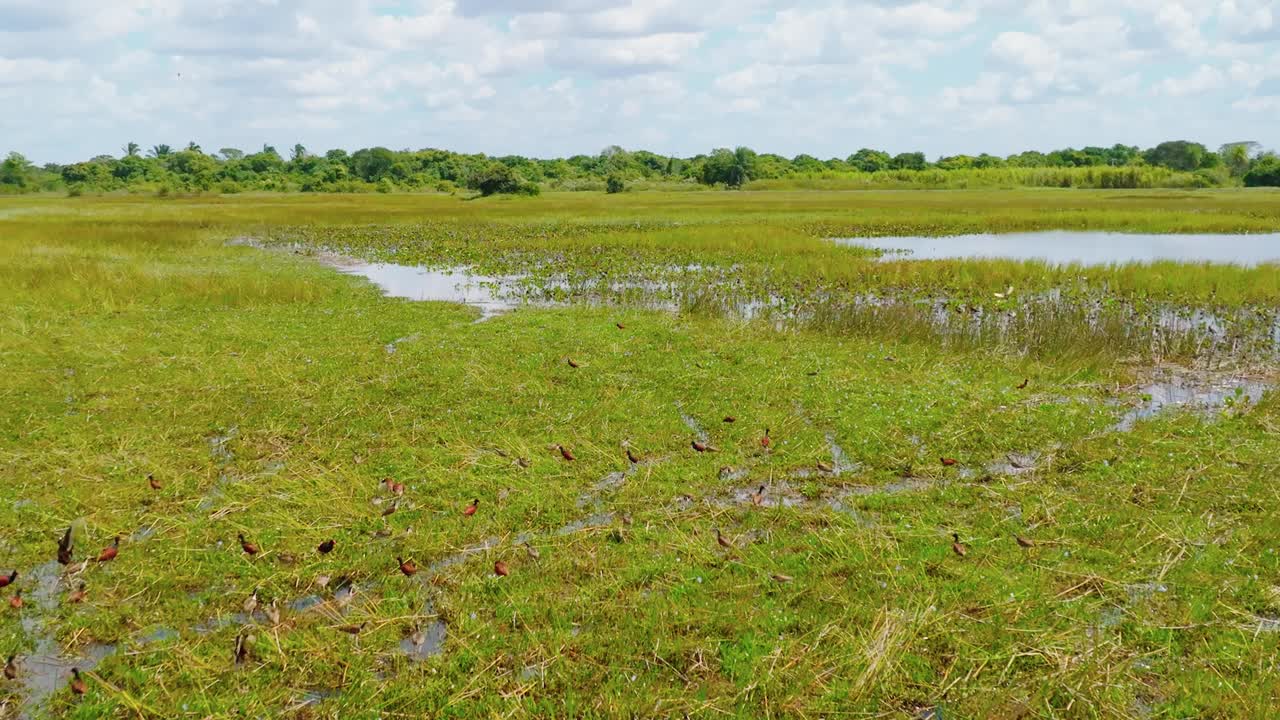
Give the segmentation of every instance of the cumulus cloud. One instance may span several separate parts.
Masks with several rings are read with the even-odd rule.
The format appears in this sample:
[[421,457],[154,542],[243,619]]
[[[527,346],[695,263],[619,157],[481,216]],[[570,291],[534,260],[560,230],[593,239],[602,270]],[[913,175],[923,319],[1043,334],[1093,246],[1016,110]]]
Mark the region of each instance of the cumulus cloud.
[[[724,145],[747,144],[768,151],[843,157],[862,145],[945,154],[1115,142],[1150,143],[1220,125],[1222,137],[1202,138],[1211,143],[1241,135],[1268,137],[1267,115],[1280,103],[1280,7],[1275,0],[699,0],[112,0],[0,0],[0,104],[0,138],[38,159],[70,160],[115,150],[125,141],[182,143],[194,139],[206,147],[305,144],[309,146],[448,146],[464,150],[545,155],[590,152],[614,143],[689,154]],[[1196,100],[1216,92],[1239,114],[1208,117]]]

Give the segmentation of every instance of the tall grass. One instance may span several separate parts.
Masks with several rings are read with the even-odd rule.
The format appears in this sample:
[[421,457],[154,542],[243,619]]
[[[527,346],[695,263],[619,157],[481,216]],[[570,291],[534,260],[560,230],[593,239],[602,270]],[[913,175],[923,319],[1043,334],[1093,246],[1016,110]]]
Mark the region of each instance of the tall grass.
[[1213,179],[1195,173],[1179,172],[1161,167],[1145,166],[1099,167],[1028,168],[998,168],[955,170],[888,170],[869,173],[857,172],[827,172],[790,175],[784,178],[752,181],[749,187],[754,190],[789,190],[938,189],[1022,188],[1150,189],[1155,188],[1178,189],[1207,188],[1217,184]]

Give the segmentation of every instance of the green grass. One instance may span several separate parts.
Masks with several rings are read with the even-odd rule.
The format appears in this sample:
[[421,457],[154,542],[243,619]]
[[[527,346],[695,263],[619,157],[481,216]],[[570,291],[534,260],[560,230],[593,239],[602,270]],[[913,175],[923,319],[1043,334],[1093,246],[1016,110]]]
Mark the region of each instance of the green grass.
[[[1110,430],[1128,405],[1140,402],[1144,365],[1117,361],[1120,353],[1030,354],[995,342],[943,343],[923,332],[900,339],[875,328],[775,328],[711,316],[616,308],[523,309],[482,323],[464,306],[394,301],[301,255],[226,245],[230,236],[374,237],[352,251],[378,257],[389,238],[409,238],[414,259],[511,264],[546,256],[567,264],[635,262],[646,268],[685,258],[811,279],[833,257],[864,261],[818,242],[810,227],[976,226],[983,216],[1007,230],[1076,214],[1095,227],[1153,230],[1275,229],[1274,196],[1232,193],[1131,199],[1088,193],[930,194],[884,195],[706,193],[482,202],[404,196],[143,201],[126,198],[0,201],[0,519],[0,571],[48,562],[61,529],[82,519],[81,558],[125,535],[118,560],[86,569],[88,603],[0,611],[0,656],[33,650],[20,616],[43,618],[65,646],[124,643],[91,674],[85,698],[60,689],[41,712],[50,717],[909,716],[938,705],[950,717],[1267,717],[1280,699],[1280,643],[1258,627],[1280,616],[1280,525],[1275,519],[1280,407],[1274,396],[1240,412],[1165,414],[1122,434]],[[257,627],[250,662],[233,667],[234,625],[199,634],[195,625],[236,612],[256,587],[265,601],[305,597],[319,576],[354,578],[361,591],[341,620],[331,609],[285,615],[281,627]],[[1266,276],[1241,270],[1179,266],[1118,269],[1136,289],[1184,278],[1175,296],[1190,302],[1214,281],[1275,308]],[[443,654],[412,664],[397,650],[403,636],[438,619],[448,627]],[[983,467],[1012,453],[1036,453],[1042,458],[1027,474],[986,476]],[[399,510],[384,521],[378,483],[390,476],[410,486]],[[813,471],[832,459],[828,434],[858,467],[838,477]],[[682,412],[698,421],[720,453],[695,454]],[[1009,272],[997,263],[957,263],[962,282]],[[493,537],[497,545],[433,573],[426,566]],[[619,486],[598,484],[626,467],[624,443],[646,458]],[[0,717],[16,713],[21,685],[0,684]],[[179,638],[145,645],[138,638],[159,626],[177,630]],[[765,483],[765,508],[730,499]],[[397,573],[397,554],[425,568],[412,581]],[[265,549],[247,560],[235,540],[242,531]],[[307,690],[337,693],[314,706],[299,707]],[[358,642],[333,627],[369,621]],[[559,529],[599,512],[609,517],[564,533]],[[952,531],[969,546],[965,559],[951,552]],[[338,550],[322,558],[313,548],[331,536]],[[717,527],[737,544],[730,552],[714,542]],[[564,462],[551,445],[569,446],[578,460]],[[460,510],[478,496],[481,510],[468,520]],[[492,576],[497,559],[510,563],[510,577]],[[1036,540],[1031,551],[1016,546],[1013,533]]]

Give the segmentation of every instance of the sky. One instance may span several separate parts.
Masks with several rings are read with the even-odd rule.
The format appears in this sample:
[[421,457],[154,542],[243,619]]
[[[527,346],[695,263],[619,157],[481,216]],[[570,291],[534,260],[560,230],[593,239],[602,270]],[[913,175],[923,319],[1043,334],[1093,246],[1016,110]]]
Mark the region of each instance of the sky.
[[284,150],[299,142],[314,152],[379,145],[549,157],[596,153],[610,145],[684,156],[743,144],[759,151],[844,158],[862,147],[937,155],[1013,152],[1120,143],[1147,147],[1168,139],[1192,139],[1210,145],[1249,140],[1280,148],[1280,0],[384,0],[0,0],[0,153],[17,150],[36,162],[70,162],[101,154],[119,155],[125,142],[256,150],[269,143]]

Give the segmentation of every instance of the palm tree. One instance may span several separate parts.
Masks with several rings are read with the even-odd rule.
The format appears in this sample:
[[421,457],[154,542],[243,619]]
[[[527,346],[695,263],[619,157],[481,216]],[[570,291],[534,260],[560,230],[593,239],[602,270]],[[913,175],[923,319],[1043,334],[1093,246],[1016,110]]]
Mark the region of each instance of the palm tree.
[[186,149],[188,151],[198,152],[196,153],[202,152],[201,146],[194,141],[190,141]]
[[160,158],[165,157],[172,154],[172,148],[166,144],[154,145],[151,150],[151,154],[153,157]]
[[129,142],[123,147],[126,157],[134,157],[138,155],[141,147],[135,142]]
[[306,147],[299,143],[292,148],[292,160],[296,163],[304,159],[307,155]]

